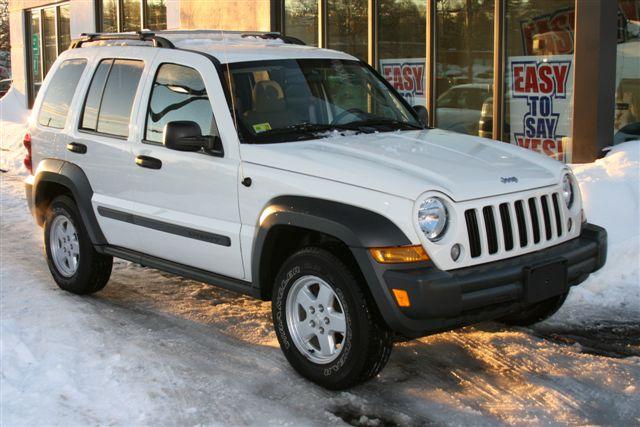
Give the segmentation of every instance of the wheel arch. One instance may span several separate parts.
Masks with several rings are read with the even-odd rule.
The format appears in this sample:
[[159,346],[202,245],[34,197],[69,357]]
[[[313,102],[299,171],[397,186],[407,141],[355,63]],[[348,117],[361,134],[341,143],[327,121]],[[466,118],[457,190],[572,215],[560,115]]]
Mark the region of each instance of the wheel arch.
[[[254,243],[251,268],[254,283],[260,288],[261,298],[270,300],[273,281],[282,262],[297,248],[307,245],[316,245],[322,247],[328,247],[344,256],[348,263],[352,263],[363,273],[371,267],[363,264],[361,253],[363,248],[408,245],[412,242],[392,221],[380,214],[363,208],[329,200],[299,196],[281,196],[271,200],[262,211]],[[369,288],[373,285],[369,280],[365,280]]]
[[84,225],[94,246],[107,244],[107,242],[95,216],[91,202],[93,191],[86,175],[78,165],[58,159],[44,159],[39,162],[34,178],[32,194],[35,220],[39,225],[43,225],[47,206],[57,195],[68,194],[73,198],[78,208]]

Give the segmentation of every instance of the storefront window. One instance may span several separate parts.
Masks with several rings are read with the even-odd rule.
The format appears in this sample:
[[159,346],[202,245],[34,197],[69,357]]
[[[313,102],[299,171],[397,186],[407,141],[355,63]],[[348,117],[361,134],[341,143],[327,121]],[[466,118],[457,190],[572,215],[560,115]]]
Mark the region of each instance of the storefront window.
[[146,23],[145,28],[152,30],[161,30],[166,29],[167,25],[166,6],[164,0],[146,0]]
[[63,5],[58,8],[58,50],[60,53],[65,50],[67,50],[71,42],[70,27],[70,5]]
[[327,26],[329,48],[346,52],[361,59],[366,60],[368,56],[368,0],[327,0],[328,15]]
[[467,134],[489,136],[480,133],[481,113],[491,101],[493,80],[493,48],[494,4],[493,0],[440,0],[437,2],[436,23],[436,127]]
[[295,37],[305,42],[306,44],[316,46],[318,45],[318,0],[286,0],[284,6],[284,24],[283,22],[284,33],[288,36]]
[[427,2],[423,0],[380,0],[378,19],[378,41],[379,69],[381,73],[404,98],[412,105],[426,105],[426,75],[425,71],[426,61],[426,12]]
[[28,55],[30,64],[28,72],[29,88],[29,109],[33,104],[34,100],[40,88],[43,79],[57,58],[59,52],[66,50],[70,43],[69,5],[65,3],[60,5],[28,10],[27,19],[30,24],[27,38],[29,45]]
[[104,32],[118,32],[118,8],[117,4],[118,0],[102,0],[101,5],[101,30]]
[[614,127],[614,145],[630,140],[640,139],[640,6],[640,0],[618,0],[619,11],[618,16],[618,37],[616,71],[616,103]]
[[142,28],[141,21],[141,0],[122,0],[122,6],[123,26],[122,31],[138,31]]
[[[506,48],[504,118],[504,137],[505,141],[542,153],[565,162],[571,162],[572,142],[573,90],[574,57],[573,52],[575,19],[574,0],[538,0],[534,2],[526,0],[508,0],[506,4]],[[491,123],[491,112],[487,111],[483,121]]]
[[57,57],[57,44],[56,29],[55,8],[47,8],[42,10],[43,28],[43,55],[44,75],[46,75]]

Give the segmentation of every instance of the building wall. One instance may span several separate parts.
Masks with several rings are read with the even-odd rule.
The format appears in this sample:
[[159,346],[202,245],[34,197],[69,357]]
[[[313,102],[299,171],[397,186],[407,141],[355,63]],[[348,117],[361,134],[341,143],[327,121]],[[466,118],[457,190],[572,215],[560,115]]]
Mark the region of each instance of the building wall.
[[271,0],[218,0],[214,1],[192,0],[181,0],[180,5],[180,24],[183,29],[221,29],[226,30],[271,31]]

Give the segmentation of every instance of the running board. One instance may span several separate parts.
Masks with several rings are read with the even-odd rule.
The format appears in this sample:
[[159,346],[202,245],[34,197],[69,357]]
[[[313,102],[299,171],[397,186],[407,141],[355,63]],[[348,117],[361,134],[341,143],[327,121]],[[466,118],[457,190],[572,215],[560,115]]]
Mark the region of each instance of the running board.
[[138,264],[208,284],[238,293],[260,299],[261,295],[260,289],[254,286],[249,282],[225,276],[152,256],[124,248],[112,246],[103,246],[96,249],[105,254],[130,261]]

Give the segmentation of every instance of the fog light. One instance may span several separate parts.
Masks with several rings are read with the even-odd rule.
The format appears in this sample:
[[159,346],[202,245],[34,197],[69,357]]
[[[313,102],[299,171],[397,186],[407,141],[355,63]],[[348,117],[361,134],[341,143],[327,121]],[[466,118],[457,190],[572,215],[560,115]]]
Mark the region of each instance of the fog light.
[[567,230],[570,232],[572,229],[573,222],[571,218],[569,218],[567,222]]
[[453,245],[451,249],[451,257],[453,261],[457,261],[459,259],[462,252],[462,248],[461,245],[456,243],[456,244]]
[[409,263],[430,260],[422,245],[415,245],[413,246],[387,247],[379,248],[370,248],[369,251],[375,260],[380,263]]

